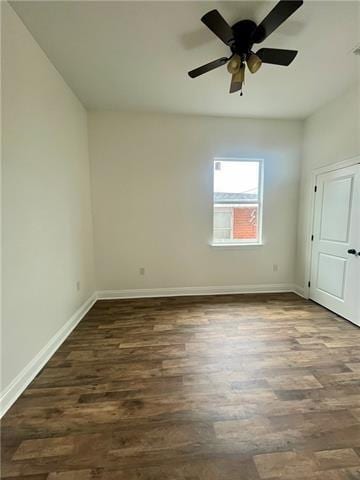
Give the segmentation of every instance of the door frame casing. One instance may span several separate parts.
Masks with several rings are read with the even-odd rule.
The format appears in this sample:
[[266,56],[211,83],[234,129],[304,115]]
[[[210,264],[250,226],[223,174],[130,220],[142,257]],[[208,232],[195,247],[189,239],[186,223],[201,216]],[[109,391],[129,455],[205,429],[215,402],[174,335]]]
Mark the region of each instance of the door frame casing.
[[305,275],[304,296],[306,299],[310,299],[310,288],[308,284],[310,280],[311,276],[312,250],[312,244],[311,237],[313,233],[314,226],[315,206],[315,188],[317,185],[317,176],[339,170],[343,168],[349,167],[360,164],[360,155],[342,161],[326,165],[312,170],[311,175],[311,186],[312,196],[311,200],[309,222],[308,220],[306,239]]

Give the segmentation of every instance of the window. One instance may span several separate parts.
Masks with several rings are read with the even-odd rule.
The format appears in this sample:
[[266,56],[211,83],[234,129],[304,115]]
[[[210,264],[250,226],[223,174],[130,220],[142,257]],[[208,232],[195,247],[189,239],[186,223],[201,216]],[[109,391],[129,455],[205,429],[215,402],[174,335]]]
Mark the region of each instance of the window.
[[213,217],[213,244],[218,245],[255,244],[261,243],[262,199],[262,173],[263,164],[262,160],[240,159],[214,159]]

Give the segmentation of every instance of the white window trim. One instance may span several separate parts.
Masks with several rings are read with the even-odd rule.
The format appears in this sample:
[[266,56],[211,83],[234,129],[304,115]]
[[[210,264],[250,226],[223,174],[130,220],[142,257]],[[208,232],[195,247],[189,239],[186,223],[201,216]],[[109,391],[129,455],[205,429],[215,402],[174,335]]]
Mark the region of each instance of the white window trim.
[[262,242],[254,242],[250,243],[246,242],[242,243],[219,243],[209,242],[210,247],[221,248],[234,248],[253,247],[257,247],[262,246],[265,244]]
[[[258,234],[257,239],[253,241],[245,240],[239,240],[228,242],[224,242],[214,241],[213,237],[214,227],[214,202],[212,198],[212,228],[210,246],[218,248],[219,247],[224,247],[226,248],[260,246],[264,245],[263,240],[263,207],[264,173],[264,159],[256,158],[250,158],[220,157],[215,157],[213,160],[213,167],[212,171],[214,176],[214,165],[216,161],[225,161],[248,162],[257,162],[259,165],[259,181],[258,185],[259,197],[257,205],[258,205]],[[214,177],[213,180],[213,186],[212,191],[214,195]]]

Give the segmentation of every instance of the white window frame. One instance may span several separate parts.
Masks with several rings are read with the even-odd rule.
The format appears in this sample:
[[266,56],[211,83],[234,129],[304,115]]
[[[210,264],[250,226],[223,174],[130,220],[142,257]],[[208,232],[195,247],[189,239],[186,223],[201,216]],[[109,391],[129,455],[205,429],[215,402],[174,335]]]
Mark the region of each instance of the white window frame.
[[[240,158],[216,157],[213,159],[212,168],[213,179],[212,186],[212,228],[210,245],[216,247],[232,247],[255,246],[263,245],[263,195],[264,173],[264,160],[256,158]],[[238,239],[224,242],[214,239],[214,177],[215,163],[218,161],[251,162],[255,162],[259,164],[258,194],[258,203],[253,203],[250,205],[258,205],[258,211],[257,238],[252,241],[248,239],[240,240]]]

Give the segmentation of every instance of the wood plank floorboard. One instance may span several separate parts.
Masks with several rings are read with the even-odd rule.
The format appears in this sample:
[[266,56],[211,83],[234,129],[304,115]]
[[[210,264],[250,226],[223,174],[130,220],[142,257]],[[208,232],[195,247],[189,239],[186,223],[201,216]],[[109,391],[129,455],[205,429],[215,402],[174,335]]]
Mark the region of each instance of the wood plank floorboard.
[[360,329],[316,304],[292,294],[263,294],[98,301],[4,417],[2,421],[2,479],[31,480],[344,480],[360,480]]

